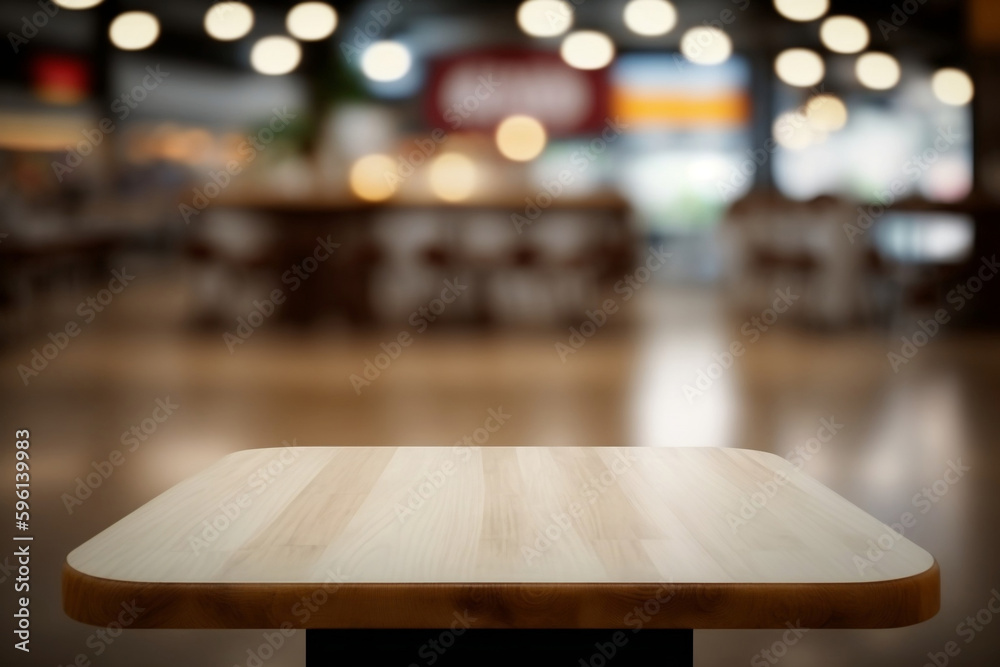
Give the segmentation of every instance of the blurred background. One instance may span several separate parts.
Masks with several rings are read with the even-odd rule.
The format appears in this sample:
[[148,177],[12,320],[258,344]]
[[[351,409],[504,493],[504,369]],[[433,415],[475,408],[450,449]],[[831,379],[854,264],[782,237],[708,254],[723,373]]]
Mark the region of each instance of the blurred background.
[[[290,445],[566,445],[742,447],[777,452],[884,522],[916,517],[904,534],[934,554],[942,568],[943,597],[940,615],[919,627],[873,631],[812,631],[788,647],[779,631],[697,632],[698,665],[923,665],[955,640],[954,665],[994,665],[1000,653],[1000,630],[987,606],[1000,586],[998,407],[1000,400],[1000,289],[996,217],[1000,207],[1000,117],[992,111],[1000,84],[1000,6],[990,0],[498,0],[246,1],[17,0],[0,4],[0,323],[5,463],[13,467],[13,430],[31,429],[34,639],[30,656],[5,648],[11,664],[175,665],[254,666],[260,631],[133,631],[106,642],[60,612],[58,576],[67,552],[143,503],[232,450]],[[304,664],[301,632],[266,661],[270,666]],[[13,611],[11,556],[0,558],[5,614]],[[511,415],[495,433],[484,429],[491,410]],[[952,464],[970,467],[955,483],[941,481]]]

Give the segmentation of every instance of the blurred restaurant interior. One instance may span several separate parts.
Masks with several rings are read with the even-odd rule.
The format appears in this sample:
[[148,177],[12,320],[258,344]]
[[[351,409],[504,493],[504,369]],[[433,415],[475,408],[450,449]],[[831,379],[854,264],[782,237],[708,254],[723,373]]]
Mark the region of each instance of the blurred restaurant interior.
[[[5,52],[0,61],[0,334],[4,424],[32,430],[36,494],[38,647],[3,664],[69,665],[81,653],[98,665],[247,665],[260,631],[132,631],[104,645],[59,610],[59,573],[67,551],[176,483],[233,450],[282,445],[525,445],[741,447],[776,452],[889,525],[909,510],[919,518],[905,536],[933,553],[942,567],[942,609],[936,618],[916,627],[873,631],[811,631],[778,655],[776,630],[696,632],[697,665],[924,665],[1000,588],[1000,441],[1000,293],[997,215],[1000,210],[1000,116],[989,110],[1000,88],[1000,2],[985,0],[336,0],[298,4],[291,0],[19,0],[0,3]],[[1000,623],[976,632],[952,664],[995,665],[1000,654]],[[945,494],[920,497],[959,458],[971,470]],[[265,663],[274,666],[303,664],[300,636]],[[86,480],[116,448],[125,458],[95,485]],[[496,411],[507,416],[494,432],[482,427]]]

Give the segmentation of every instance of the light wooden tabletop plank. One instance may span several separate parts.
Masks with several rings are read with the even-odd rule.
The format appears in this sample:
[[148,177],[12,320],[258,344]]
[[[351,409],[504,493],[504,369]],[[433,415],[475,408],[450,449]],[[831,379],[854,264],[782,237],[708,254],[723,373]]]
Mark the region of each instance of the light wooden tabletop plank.
[[[859,627],[913,623],[934,614],[939,590],[937,567],[931,555],[780,458],[766,453],[737,449],[523,447],[459,448],[297,448],[247,450],[230,455],[161,495],[68,554],[63,600],[69,614],[88,622],[100,622],[100,612],[88,611],[83,596],[100,600],[110,610],[127,595],[146,595],[156,606],[149,627],[251,627],[295,615],[275,600],[327,591],[337,598],[298,626],[309,627],[433,627],[434,613],[471,607],[486,611],[485,627],[620,627],[625,622],[617,607],[669,588],[671,603],[655,622],[661,627],[766,627],[809,617],[818,625]],[[231,597],[246,607],[205,613],[206,604]],[[865,553],[891,536],[891,546],[875,561]],[[540,600],[570,617],[547,621]],[[402,611],[419,601],[430,616]],[[735,601],[746,609],[716,610]]]

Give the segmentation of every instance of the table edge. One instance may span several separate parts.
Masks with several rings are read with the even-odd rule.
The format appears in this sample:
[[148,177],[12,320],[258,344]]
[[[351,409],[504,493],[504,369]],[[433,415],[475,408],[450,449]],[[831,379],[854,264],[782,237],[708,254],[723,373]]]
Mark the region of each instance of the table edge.
[[130,628],[222,629],[279,628],[448,628],[467,611],[476,628],[600,629],[681,628],[705,629],[828,628],[891,628],[917,624],[935,616],[940,607],[940,569],[936,559],[926,571],[898,579],[865,582],[807,583],[426,583],[339,583],[172,583],[121,581],[84,574],[65,561],[62,574],[62,609],[72,619],[98,627],[118,623]]

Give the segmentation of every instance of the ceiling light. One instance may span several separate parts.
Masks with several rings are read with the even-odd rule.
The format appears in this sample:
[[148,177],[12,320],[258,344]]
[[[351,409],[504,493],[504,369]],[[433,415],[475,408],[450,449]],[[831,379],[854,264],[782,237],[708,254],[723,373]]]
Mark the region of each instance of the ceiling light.
[[132,51],[145,49],[154,43],[159,36],[160,28],[157,18],[151,13],[139,11],[128,11],[117,16],[111,23],[109,27],[109,36],[112,43],[120,49]]
[[291,8],[286,17],[286,28],[291,35],[303,41],[318,41],[329,37],[336,28],[338,20],[336,12],[332,6],[323,2],[303,2]]

